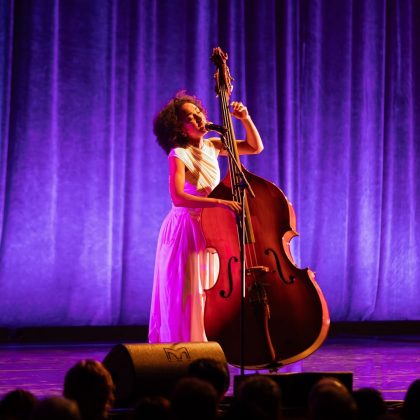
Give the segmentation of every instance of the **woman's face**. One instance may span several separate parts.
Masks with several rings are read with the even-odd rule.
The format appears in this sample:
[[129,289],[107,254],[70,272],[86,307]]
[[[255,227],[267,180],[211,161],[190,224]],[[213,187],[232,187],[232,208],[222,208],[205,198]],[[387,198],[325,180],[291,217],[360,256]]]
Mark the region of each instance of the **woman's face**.
[[180,109],[180,118],[182,122],[183,126],[183,131],[189,138],[193,139],[197,139],[202,137],[207,131],[205,127],[206,119],[204,114],[195,104],[187,102],[182,105]]

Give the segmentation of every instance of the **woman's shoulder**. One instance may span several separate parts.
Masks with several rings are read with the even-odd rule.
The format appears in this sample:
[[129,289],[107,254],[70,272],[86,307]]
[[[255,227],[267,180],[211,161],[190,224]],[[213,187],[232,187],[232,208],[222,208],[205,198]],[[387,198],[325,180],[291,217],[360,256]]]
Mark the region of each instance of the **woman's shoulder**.
[[204,143],[208,148],[212,149],[218,154],[223,147],[223,145],[220,139],[216,137],[211,137],[213,138],[204,139]]
[[179,147],[178,147],[171,149],[171,150],[168,156],[169,157],[180,157],[178,158],[184,157],[187,153],[187,148]]
[[213,150],[216,155],[220,155],[219,154],[223,149],[224,147],[222,141],[217,137],[212,137],[205,140],[208,142],[209,148]]
[[[220,139],[216,138],[208,138],[203,140],[203,149],[208,151],[212,151],[217,154],[218,154],[222,146]],[[181,158],[194,154],[194,147],[190,146],[184,147],[178,147],[171,149],[170,153],[169,153],[168,157],[176,157]]]

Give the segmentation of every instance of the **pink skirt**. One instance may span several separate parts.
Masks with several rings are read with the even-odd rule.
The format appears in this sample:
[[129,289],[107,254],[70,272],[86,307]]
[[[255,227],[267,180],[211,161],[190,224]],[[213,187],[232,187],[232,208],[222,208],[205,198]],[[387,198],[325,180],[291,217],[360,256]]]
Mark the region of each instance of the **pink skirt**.
[[192,209],[177,207],[173,207],[162,224],[158,240],[155,264],[154,278],[149,325],[149,343],[174,342],[207,341],[203,320],[205,300],[205,294],[204,290],[210,288],[214,283],[217,266],[215,267],[214,255],[206,250],[205,242],[200,225],[200,209]]

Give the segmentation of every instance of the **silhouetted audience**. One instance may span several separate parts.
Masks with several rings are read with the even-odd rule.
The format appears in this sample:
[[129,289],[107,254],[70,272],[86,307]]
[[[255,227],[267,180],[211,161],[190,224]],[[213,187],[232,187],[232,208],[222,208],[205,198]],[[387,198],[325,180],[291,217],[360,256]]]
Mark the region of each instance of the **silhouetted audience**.
[[[229,411],[218,410],[219,405],[229,386],[229,374],[227,366],[212,359],[197,359],[188,367],[188,376],[181,378],[175,385],[170,400],[160,396],[149,396],[141,398],[131,414],[124,417],[134,420],[214,420],[222,417],[228,420],[281,420],[288,417],[282,413],[282,395],[279,385],[268,375],[250,375],[241,382]],[[0,420],[102,420],[107,419],[114,400],[114,387],[111,376],[100,362],[93,360],[81,360],[66,373],[64,384],[64,397],[51,397],[39,400],[29,391],[17,389],[5,394],[0,403]],[[361,388],[352,393],[336,378],[324,377],[313,386],[308,397],[308,411],[304,420],[420,420],[420,379],[413,382],[407,391],[401,411],[389,410],[380,391],[373,388]],[[294,420],[304,418],[291,414]]]
[[74,401],[61,397],[50,397],[39,401],[35,406],[31,420],[81,420],[79,410],[77,405]]
[[100,362],[93,360],[81,360],[66,373],[64,384],[64,396],[76,402],[79,408],[80,413],[82,420],[99,420],[106,419],[114,401],[114,385],[110,374]]
[[0,420],[25,420],[29,419],[35,406],[37,400],[35,396],[30,392],[25,390],[20,389],[16,389],[7,393],[3,398],[0,403]]
[[357,420],[373,420],[381,418],[387,414],[387,409],[386,404],[383,398],[381,393],[377,390],[373,388],[366,387],[357,390],[353,392],[353,398],[355,399],[357,408]]
[[229,372],[227,366],[227,364],[217,360],[209,358],[200,358],[202,359],[197,359],[192,362],[191,363],[188,368],[188,375],[194,377],[207,381],[212,384],[216,391],[220,401],[228,390],[230,381],[229,376]]
[[401,416],[403,420],[420,420],[420,379],[418,379],[413,382],[410,385],[405,396],[402,409]]
[[243,380],[238,387],[238,390],[235,397],[235,401],[228,417],[232,419],[257,420],[274,420],[281,419],[281,410],[282,406],[281,397],[281,391],[279,385],[267,375],[252,375]]
[[308,414],[307,416],[309,420],[352,420],[356,418],[356,402],[346,387],[338,380],[334,378],[325,377],[316,383],[312,388],[309,394],[308,401]]
[[155,396],[147,396],[149,397],[144,397],[139,400],[131,417],[134,420],[169,420],[171,417],[170,404],[169,400],[163,397]]
[[194,420],[198,419],[203,420],[215,420],[217,412],[218,396],[216,391],[212,385],[206,381],[196,378],[187,376],[180,379],[176,384],[172,393],[171,400],[171,409],[174,420]]

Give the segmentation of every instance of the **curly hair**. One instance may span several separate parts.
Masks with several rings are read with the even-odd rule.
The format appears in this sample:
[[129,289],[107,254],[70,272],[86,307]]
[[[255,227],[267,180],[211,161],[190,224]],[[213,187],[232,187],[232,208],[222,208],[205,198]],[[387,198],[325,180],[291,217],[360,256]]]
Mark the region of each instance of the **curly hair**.
[[205,115],[207,113],[203,106],[201,101],[196,97],[188,94],[184,91],[179,91],[176,94],[155,117],[153,123],[153,131],[157,139],[158,144],[162,147],[167,154],[169,154],[170,150],[177,147],[186,147],[189,141],[182,129],[182,125],[183,123],[180,118],[180,110],[183,104],[187,103],[191,103],[198,107]]

